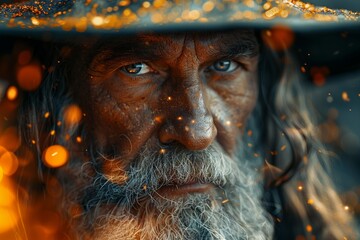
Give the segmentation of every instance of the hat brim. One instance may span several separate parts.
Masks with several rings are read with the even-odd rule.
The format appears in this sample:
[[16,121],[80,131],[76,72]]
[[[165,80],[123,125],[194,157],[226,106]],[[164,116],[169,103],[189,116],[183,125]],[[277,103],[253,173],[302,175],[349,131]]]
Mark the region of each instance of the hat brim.
[[[121,2],[131,2],[129,1],[101,1],[97,0],[91,1],[93,5],[84,5],[84,3],[74,3],[69,0],[62,0],[63,5],[45,13],[42,9],[46,8],[50,9],[50,5],[46,5],[49,0],[43,0],[42,5],[34,3],[23,3],[16,5],[2,5],[0,12],[0,31],[7,34],[41,36],[41,35],[62,37],[69,34],[73,35],[125,35],[143,32],[200,31],[244,28],[267,29],[280,25],[285,26],[295,32],[308,33],[341,29],[352,30],[360,29],[360,12],[338,9],[331,9],[324,7],[319,7],[299,1],[289,0],[276,2],[264,1],[260,4],[249,4],[250,1],[229,1],[225,3],[217,3],[210,1],[199,1],[195,4],[191,0],[188,4],[178,5],[169,1],[160,1],[163,5],[156,6],[156,1],[147,1],[148,5],[140,4],[132,4],[121,6]],[[211,9],[205,5],[212,2]]]

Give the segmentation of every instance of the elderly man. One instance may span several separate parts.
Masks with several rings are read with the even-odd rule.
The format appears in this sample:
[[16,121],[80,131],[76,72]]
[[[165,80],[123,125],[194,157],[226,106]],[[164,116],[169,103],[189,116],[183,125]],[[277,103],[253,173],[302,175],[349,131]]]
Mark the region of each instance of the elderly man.
[[[351,228],[351,219],[344,210],[321,163],[325,158],[318,150],[319,145],[309,109],[301,92],[295,65],[286,48],[286,36],[282,44],[271,39],[272,31],[260,32],[243,28],[230,30],[202,32],[186,31],[162,33],[139,32],[128,36],[98,36],[71,43],[58,43],[39,48],[51,50],[52,62],[45,62],[44,78],[38,88],[25,94],[19,110],[22,144],[17,154],[20,158],[31,152],[38,161],[39,183],[25,184],[30,191],[36,189],[47,199],[54,200],[50,190],[57,183],[61,192],[57,197],[55,211],[61,213],[68,239],[285,239],[317,237],[321,239],[351,239],[356,237]],[[68,163],[54,171],[47,171],[55,165],[49,160],[62,150],[69,155]],[[51,152],[51,147],[58,147],[55,152]],[[45,186],[41,192],[39,185]],[[286,34],[290,31],[281,28]]]

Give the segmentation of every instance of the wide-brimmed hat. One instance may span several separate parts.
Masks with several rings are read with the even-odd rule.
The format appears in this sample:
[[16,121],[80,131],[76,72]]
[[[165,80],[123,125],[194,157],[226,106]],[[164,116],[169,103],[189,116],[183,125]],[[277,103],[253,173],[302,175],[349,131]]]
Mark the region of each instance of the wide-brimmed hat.
[[[234,29],[239,28],[270,29],[279,27],[286,28],[296,34],[293,44],[299,54],[300,64],[305,64],[302,69],[309,70],[311,65],[318,66],[335,66],[333,72],[337,69],[353,69],[360,65],[356,52],[360,54],[360,32],[360,2],[350,1],[337,1],[335,6],[332,0],[307,0],[312,2],[310,3],[294,0],[227,0],[223,1],[211,0],[168,0],[131,1],[127,0],[40,0],[34,1],[8,0],[0,5],[0,35],[12,35],[46,40],[53,39],[64,41],[73,41],[74,37],[94,35],[106,36],[125,35],[143,32],[204,31]],[[333,9],[324,5],[328,3],[333,5]],[[281,31],[277,37],[282,38],[283,35]],[[350,59],[351,64],[346,63],[345,59]]]
[[[170,1],[162,0],[137,1],[123,0],[54,0],[18,1],[7,1],[0,5],[0,31],[16,33],[20,32],[37,33],[47,31],[55,32],[106,33],[125,33],[143,31],[169,31],[185,29],[190,30],[242,27],[262,28],[281,24],[287,26],[296,31],[308,31],[345,28],[358,28],[360,24],[360,12],[345,8],[341,9],[334,9],[324,6],[320,6],[296,0],[230,0],[223,1],[209,0],[196,0],[192,1],[174,0]],[[323,4],[327,2],[319,1]]]

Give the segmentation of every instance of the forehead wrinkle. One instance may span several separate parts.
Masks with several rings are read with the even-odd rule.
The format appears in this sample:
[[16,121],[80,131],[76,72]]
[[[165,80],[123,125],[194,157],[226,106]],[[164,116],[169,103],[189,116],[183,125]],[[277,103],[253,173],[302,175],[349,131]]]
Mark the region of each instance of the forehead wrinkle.
[[168,58],[172,59],[176,58],[178,58],[173,55],[179,56],[181,54],[182,50],[182,46],[185,36],[181,34],[142,34],[136,37],[139,42],[145,43],[144,46],[144,47],[148,48],[153,54],[153,55],[158,57],[167,59]]
[[207,55],[217,58],[217,55],[224,56],[232,56],[241,55],[245,57],[252,57],[258,55],[259,51],[259,46],[257,40],[253,31],[245,30],[240,31],[232,32],[222,32],[212,33],[198,34],[197,36],[198,42],[201,47],[197,47],[202,51],[206,51]]

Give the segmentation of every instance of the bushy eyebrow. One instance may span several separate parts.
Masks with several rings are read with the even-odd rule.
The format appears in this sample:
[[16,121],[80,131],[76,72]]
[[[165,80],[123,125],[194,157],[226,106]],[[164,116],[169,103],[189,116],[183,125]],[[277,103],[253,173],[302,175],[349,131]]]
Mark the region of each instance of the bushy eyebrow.
[[[138,36],[130,38],[125,38],[114,40],[104,40],[95,47],[96,51],[95,58],[104,62],[140,60],[148,60],[146,61],[156,60],[169,57],[169,51],[163,47],[165,43],[156,37],[144,35],[145,36]],[[240,57],[247,58],[256,57],[259,53],[259,46],[256,38],[245,35],[239,37],[237,41],[232,41],[228,38],[213,38],[217,35],[204,35],[200,41],[205,42],[209,39],[214,39],[213,48],[205,50],[210,59],[229,58],[236,58]],[[173,38],[177,37],[175,34]]]
[[237,56],[245,57],[249,57],[249,58],[257,56],[259,53],[259,48],[257,43],[252,41],[240,41],[223,49],[225,54],[230,57],[239,57]]

